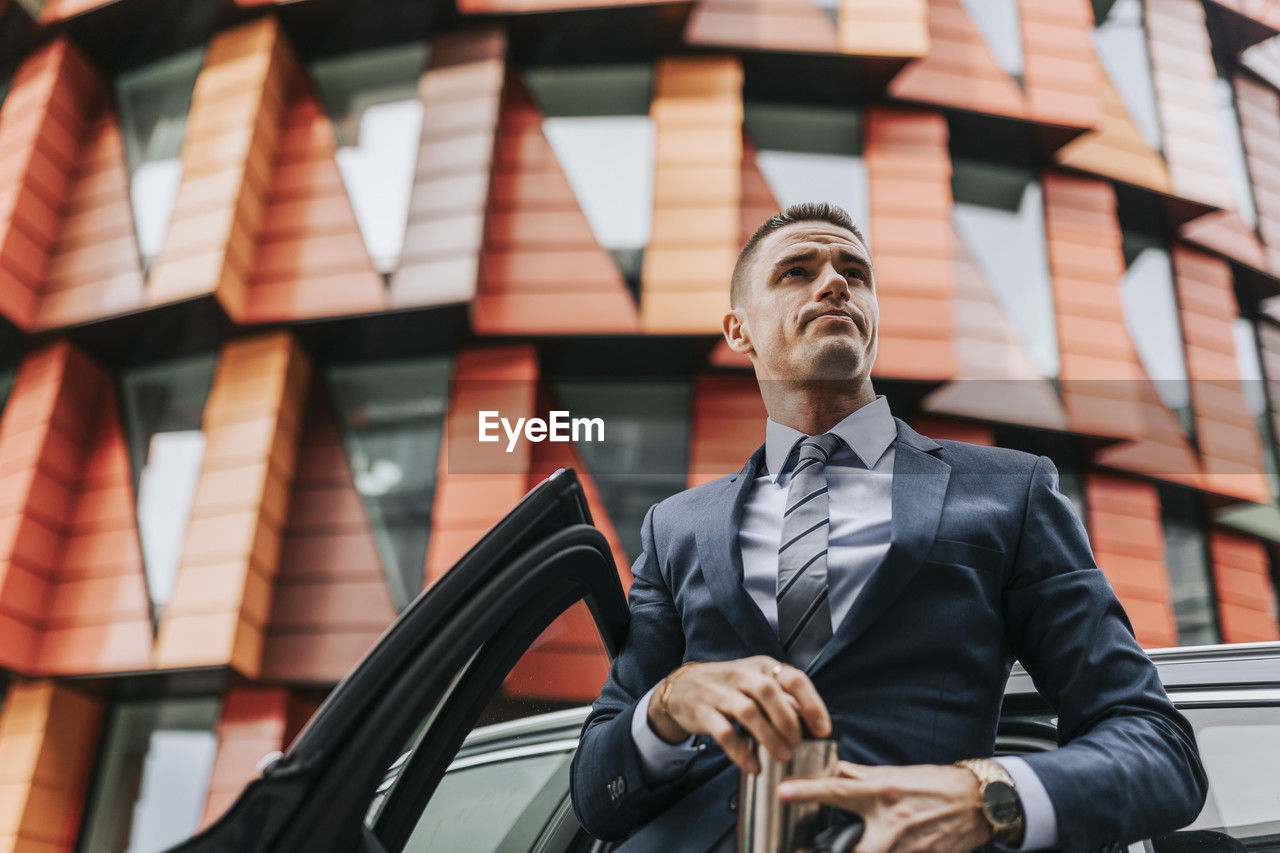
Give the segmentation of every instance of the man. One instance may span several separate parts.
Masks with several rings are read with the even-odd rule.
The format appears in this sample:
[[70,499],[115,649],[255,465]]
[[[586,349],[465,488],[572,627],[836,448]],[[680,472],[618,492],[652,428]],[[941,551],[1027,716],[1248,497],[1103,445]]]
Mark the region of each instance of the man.
[[[867,826],[857,851],[969,851],[992,840],[1012,849],[1098,850],[1176,829],[1195,819],[1208,790],[1191,727],[1173,708],[1103,573],[1097,568],[1079,518],[1058,488],[1052,461],[1018,451],[924,438],[894,416],[869,382],[877,347],[878,313],[872,262],[865,242],[845,211],[822,203],[791,206],[764,223],[739,254],[722,331],[729,347],[751,359],[767,410],[766,439],[741,470],[651,506],[642,524],[643,552],[634,565],[629,635],[586,722],[572,768],[573,807],[584,828],[601,839],[627,839],[620,851],[732,851],[739,773],[759,770],[743,736],[749,733],[778,760],[787,760],[805,725],[818,736],[836,736],[842,761],[838,778],[783,783],[785,801],[816,800],[862,816]],[[1005,682],[1014,658],[1022,662],[1058,715],[1059,749],[1020,758],[990,759]]]

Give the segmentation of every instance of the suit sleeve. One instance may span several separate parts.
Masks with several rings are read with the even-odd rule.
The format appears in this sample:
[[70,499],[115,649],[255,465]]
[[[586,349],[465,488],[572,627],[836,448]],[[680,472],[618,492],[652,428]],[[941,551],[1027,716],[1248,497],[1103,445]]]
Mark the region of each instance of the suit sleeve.
[[1191,725],[1170,703],[1154,665],[1138,643],[1129,620],[1103,572],[1097,567],[1083,525],[1069,500],[1057,489],[1057,470],[1049,458],[1039,457],[1031,474],[1022,533],[1005,593],[1006,627],[1011,648],[1058,715],[1059,749],[1024,757],[1043,784],[1054,807],[1063,852],[1090,851],[1174,831],[1194,820],[1206,799],[1207,782]]
[[613,661],[606,681],[585,722],[571,766],[571,795],[575,814],[584,829],[599,840],[619,840],[663,811],[683,794],[688,771],[652,784],[645,775],[643,761],[632,734],[632,721],[639,702],[649,689],[682,663],[685,645],[683,630],[671,591],[661,572],[653,531],[656,505],[648,510],[641,527],[642,552],[632,567],[633,580],[628,598],[630,619],[626,641]]

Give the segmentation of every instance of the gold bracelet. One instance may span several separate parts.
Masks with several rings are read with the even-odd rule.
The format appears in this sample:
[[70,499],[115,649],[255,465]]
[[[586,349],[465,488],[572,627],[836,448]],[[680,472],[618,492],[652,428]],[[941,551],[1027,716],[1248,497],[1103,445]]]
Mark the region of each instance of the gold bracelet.
[[675,680],[681,674],[687,669],[699,662],[691,661],[683,664],[666,677],[658,694],[658,707],[663,716],[670,720],[672,719],[668,708],[668,703],[669,695]]

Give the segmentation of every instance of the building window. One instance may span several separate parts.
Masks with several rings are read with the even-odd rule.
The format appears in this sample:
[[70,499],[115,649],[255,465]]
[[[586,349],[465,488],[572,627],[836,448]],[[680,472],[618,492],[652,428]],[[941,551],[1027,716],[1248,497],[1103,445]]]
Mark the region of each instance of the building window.
[[576,445],[605,505],[629,559],[634,560],[642,553],[640,531],[646,511],[654,504],[685,489],[688,485],[691,385],[684,381],[615,381],[558,379],[552,385],[563,406],[577,416],[602,418],[607,427],[604,442],[582,442]]
[[182,174],[181,154],[194,87],[204,61],[204,48],[196,48],[121,74],[115,84],[120,121],[131,177],[130,190],[137,238],[144,265],[149,266],[163,244]]
[[174,698],[169,699],[121,702],[115,706],[106,725],[95,784],[81,840],[81,849],[109,853],[141,853],[164,849],[189,837],[200,825],[217,746],[216,726],[220,704],[217,698]]
[[11,369],[9,370],[0,370],[0,417],[2,415],[9,396],[11,392],[15,377],[15,371]]
[[369,364],[330,366],[327,376],[355,485],[364,500],[385,574],[398,607],[404,608],[423,588],[426,552],[431,530],[431,517],[452,365],[449,357]]
[[650,112],[653,82],[652,64],[628,63],[624,64],[541,67],[530,67],[522,75],[543,115],[542,129],[600,246],[611,252],[632,291],[638,293],[643,250],[649,242],[653,207],[655,131]]
[[1031,169],[961,157],[952,160],[953,223],[1007,316],[1012,320],[1023,344],[1041,373],[1049,378],[1058,376],[1058,352],[1053,297],[1047,259],[1042,190]]
[[425,68],[428,50],[426,43],[419,42],[323,59],[312,64],[310,69],[323,103],[334,125],[338,146],[336,158],[364,239],[377,270],[388,274],[396,268],[402,251],[423,121],[423,107],[417,91],[419,78]]
[[1174,611],[1180,645],[1214,644],[1222,640],[1216,617],[1216,603],[1211,579],[1204,512],[1200,497],[1196,492],[1165,483],[1158,483],[1167,563],[1171,585]]
[[1257,331],[1253,322],[1243,317],[1239,317],[1234,321],[1232,329],[1246,410],[1253,418],[1258,431],[1270,493],[1274,499],[1280,492],[1280,474],[1273,435],[1267,388],[1262,368]]
[[165,363],[125,370],[121,380],[140,539],[154,623],[158,625],[164,607],[170,596],[179,565],[193,500],[203,460],[205,438],[202,428],[204,406],[211,386],[217,354],[211,353]]
[[807,201],[827,201],[844,208],[870,241],[868,178],[863,154],[864,130],[861,111],[853,108],[842,109],[749,100],[744,107],[744,125],[748,137],[757,149],[757,164],[780,208]]
[[1160,150],[1162,141],[1143,20],[1142,0],[1093,0],[1096,25],[1093,31],[1093,43],[1097,54],[1112,83],[1116,88],[1125,106],[1151,148]]
[[1236,211],[1251,229],[1257,226],[1257,214],[1253,197],[1253,192],[1242,139],[1238,114],[1236,109],[1234,88],[1229,78],[1217,77],[1214,81],[1214,89],[1217,119],[1222,133],[1223,153],[1227,174]]
[[1018,0],[963,0],[963,4],[971,19],[975,22],[1000,66],[1011,75],[1021,80],[1024,62]]
[[1127,269],[1121,282],[1121,294],[1127,328],[1144,369],[1164,404],[1176,414],[1188,435],[1195,435],[1194,420],[1171,257],[1159,238],[1136,230],[1125,229],[1122,242]]

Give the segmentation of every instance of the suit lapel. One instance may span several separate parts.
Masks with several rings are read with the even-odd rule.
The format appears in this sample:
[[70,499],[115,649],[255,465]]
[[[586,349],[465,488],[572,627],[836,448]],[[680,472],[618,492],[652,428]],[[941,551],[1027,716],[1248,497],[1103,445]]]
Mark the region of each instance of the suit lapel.
[[891,545],[883,561],[873,572],[824,650],[809,666],[808,672],[812,675],[850,646],[893,602],[905,589],[919,569],[937,531],[951,470],[949,464],[932,454],[943,447],[933,440],[918,434],[895,416],[898,430],[891,487]]
[[697,521],[696,538],[700,569],[715,603],[738,634],[752,655],[764,653],[785,660],[785,654],[779,639],[764,615],[746,591],[743,583],[744,571],[738,536],[746,498],[764,457],[763,443],[739,472],[717,486],[719,491],[708,498],[705,510]]

